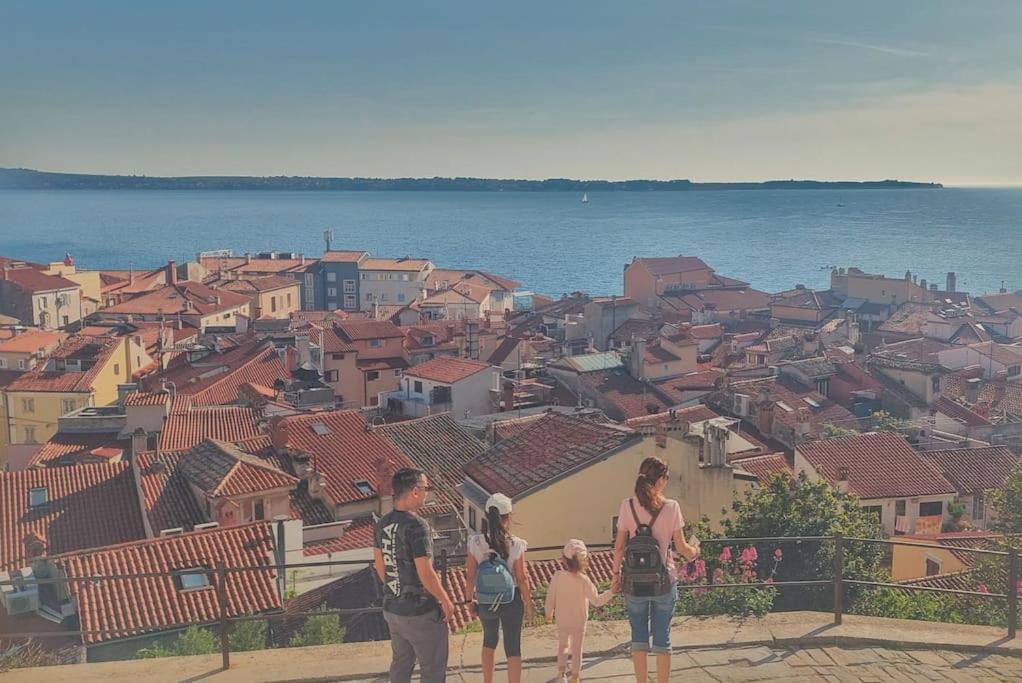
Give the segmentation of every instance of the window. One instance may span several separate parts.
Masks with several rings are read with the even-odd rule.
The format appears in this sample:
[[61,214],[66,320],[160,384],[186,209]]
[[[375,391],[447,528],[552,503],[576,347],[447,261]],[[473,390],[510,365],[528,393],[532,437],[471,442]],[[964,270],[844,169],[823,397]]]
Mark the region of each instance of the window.
[[316,422],[311,425],[311,428],[314,433],[318,435],[323,436],[331,434],[330,429],[324,424],[320,422]]
[[47,307],[47,301],[45,297],[41,297],[39,301],[39,307],[41,311]]
[[325,378],[327,382],[339,382],[339,370],[328,370],[325,374]]
[[331,359],[334,360],[344,360],[346,354],[342,353],[334,353],[332,354],[331,355]]
[[354,309],[357,304],[356,295],[344,295],[344,308],[349,309]]
[[936,393],[940,392],[940,376],[936,375],[931,378],[931,387],[933,392]]
[[355,293],[355,280],[343,280],[343,291],[346,293]]
[[470,506],[469,511],[468,527],[474,531],[477,529],[477,512],[475,508],[471,507]]
[[426,346],[432,346],[435,342],[433,335],[424,335],[420,340],[421,345]]
[[335,272],[328,272],[327,275],[327,281],[330,282],[336,282],[337,278],[337,276]]
[[931,502],[919,503],[919,515],[924,517],[927,516],[941,516],[943,513],[943,501],[935,501]]
[[906,500],[896,500],[895,513],[898,516],[906,516]]
[[291,293],[287,293],[286,297],[286,301],[288,308],[292,307],[292,295]]
[[981,490],[975,493],[973,500],[973,512],[972,516],[973,520],[981,521],[985,519],[985,503],[984,494]]
[[177,575],[177,581],[179,590],[198,590],[210,587],[210,583],[209,576],[206,569],[202,567],[196,567],[180,571]]
[[941,573],[941,564],[937,561],[928,557],[925,560],[925,576],[932,576],[937,575]]
[[158,432],[151,432],[147,434],[147,450],[153,451],[157,449],[160,433]]
[[253,509],[253,520],[261,520],[265,519],[265,512],[264,501],[260,499],[254,502]]
[[372,348],[379,348],[381,345],[381,341],[378,339],[373,339],[369,340],[369,346]]
[[47,487],[34,487],[29,489],[28,496],[28,504],[29,508],[36,508],[46,505],[49,501]]
[[26,369],[26,361],[23,359],[19,359],[17,364],[19,369],[23,369],[22,370]]
[[368,497],[375,495],[375,491],[372,485],[367,481],[363,480],[359,480],[352,483],[361,496]]
[[375,381],[379,379],[379,371],[368,371],[365,375],[366,381]]
[[337,291],[336,287],[330,287],[327,289],[327,293],[328,297],[336,299],[337,295]]
[[397,301],[402,303],[406,301],[406,297],[404,293],[398,293],[397,296]]
[[0,368],[6,368],[7,366],[7,364],[6,359],[0,358]]
[[305,286],[310,289],[313,288],[315,283],[314,276],[312,273],[305,273]]
[[62,401],[63,405],[63,413],[66,414],[74,411],[76,407],[75,401],[66,399]]
[[369,279],[368,277],[368,273],[360,273],[360,279],[364,281]]
[[423,386],[421,381],[415,381],[414,383],[413,390],[415,393],[419,393],[419,394],[423,393]]
[[872,505],[870,506],[863,506],[863,510],[868,514],[874,515],[874,517],[878,524],[882,521],[882,506],[876,505]]
[[276,297],[271,296],[270,300],[271,306],[270,305],[271,311],[272,312],[276,312],[277,308],[277,301]]
[[1008,367],[1007,372],[1008,377],[1016,376],[1022,374],[1022,365],[1014,365]]
[[66,327],[67,326],[69,325],[69,316],[65,315],[63,316],[62,317],[62,325]]
[[403,281],[410,281],[410,274],[406,273],[404,273],[400,275],[400,279]]
[[115,375],[119,375],[120,373],[120,368],[119,364],[115,363],[113,367],[113,371]]
[[34,399],[30,398],[23,398],[21,402],[22,404],[22,412],[27,413],[34,413]]

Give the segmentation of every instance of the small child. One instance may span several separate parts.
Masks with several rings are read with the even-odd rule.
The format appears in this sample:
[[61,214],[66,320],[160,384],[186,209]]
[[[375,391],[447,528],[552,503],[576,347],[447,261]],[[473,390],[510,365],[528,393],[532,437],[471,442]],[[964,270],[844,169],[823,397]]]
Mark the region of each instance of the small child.
[[578,681],[581,669],[583,641],[589,614],[589,604],[599,607],[608,603],[613,597],[615,588],[599,594],[596,587],[587,574],[589,559],[587,548],[581,540],[571,539],[564,545],[562,563],[563,569],[557,571],[549,584],[545,607],[547,623],[556,620],[558,628],[558,680],[566,682],[567,658],[569,645],[572,653],[572,664],[571,681]]

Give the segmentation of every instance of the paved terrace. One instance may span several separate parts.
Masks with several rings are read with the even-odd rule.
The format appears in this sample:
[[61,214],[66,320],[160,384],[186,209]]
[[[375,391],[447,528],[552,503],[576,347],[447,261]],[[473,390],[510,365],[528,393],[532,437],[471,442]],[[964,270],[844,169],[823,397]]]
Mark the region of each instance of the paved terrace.
[[[673,634],[675,653],[672,681],[814,681],[872,683],[919,681],[1013,681],[1022,679],[1022,637],[1008,640],[1000,629],[849,616],[837,627],[828,613],[796,612],[742,620],[719,617],[685,617],[676,619]],[[366,643],[298,649],[232,653],[230,670],[220,670],[220,655],[63,666],[16,671],[0,676],[0,681],[103,683],[126,681],[208,683],[280,681],[386,681],[389,649],[388,643]],[[629,681],[631,669],[624,644],[628,639],[627,624],[622,622],[591,622],[583,681]],[[548,681],[555,675],[551,626],[527,630],[523,642],[526,681]],[[449,681],[480,682],[479,660],[481,633],[453,636]]]

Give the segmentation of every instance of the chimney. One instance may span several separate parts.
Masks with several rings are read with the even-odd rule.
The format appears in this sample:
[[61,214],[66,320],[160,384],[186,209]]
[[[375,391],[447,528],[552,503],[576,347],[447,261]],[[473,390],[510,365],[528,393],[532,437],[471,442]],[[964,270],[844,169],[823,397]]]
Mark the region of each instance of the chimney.
[[956,276],[955,272],[948,272],[946,278],[946,292],[956,292]]
[[147,444],[147,433],[140,425],[132,432],[131,439],[131,447],[133,457],[137,457],[138,454],[146,450]]
[[835,483],[835,488],[842,493],[848,493],[849,489],[849,484],[850,472],[848,466],[842,466],[838,468],[837,480]]
[[173,260],[169,260],[166,267],[166,274],[167,284],[173,285],[177,284],[177,271],[176,262]]
[[905,274],[905,280],[907,281],[911,281],[912,279],[912,275],[911,273],[908,269]]
[[724,467],[726,463],[727,450],[726,446],[730,433],[727,427],[709,423],[704,425],[704,440],[708,441],[709,455],[709,465],[715,467]]
[[271,443],[275,451],[282,452],[287,449],[289,438],[289,424],[285,418],[279,416],[275,416],[269,420],[269,435]]
[[47,556],[48,544],[44,533],[40,532],[28,532],[23,539],[23,545],[26,559],[31,560]]
[[634,379],[641,380],[644,375],[644,352],[646,344],[645,340],[633,337],[631,341],[631,345],[629,361],[629,369]]
[[376,460],[376,479],[375,486],[379,503],[378,515],[382,516],[393,510],[393,498],[392,479],[396,470],[393,463],[387,458],[381,457]]
[[304,253],[300,253],[299,256],[299,260],[301,265],[305,265],[306,261],[306,257]]
[[924,278],[919,280],[919,285],[922,290],[928,290],[927,280]]
[[4,260],[0,265],[0,280],[7,280],[7,264]]
[[978,396],[982,383],[982,379],[977,377],[975,378],[971,378],[966,381],[966,399],[969,403],[975,405],[978,401]]
[[505,382],[502,389],[502,412],[509,411],[514,408],[514,384],[511,382]]
[[768,436],[772,434],[772,430],[775,406],[773,402],[767,399],[761,400],[758,405],[757,424],[758,430],[763,434]]
[[1001,284],[999,291],[1000,294],[1005,294],[1007,293],[1006,282],[1002,279]]
[[251,264],[251,256],[250,252],[245,251],[247,252],[244,253],[245,265],[247,265]]

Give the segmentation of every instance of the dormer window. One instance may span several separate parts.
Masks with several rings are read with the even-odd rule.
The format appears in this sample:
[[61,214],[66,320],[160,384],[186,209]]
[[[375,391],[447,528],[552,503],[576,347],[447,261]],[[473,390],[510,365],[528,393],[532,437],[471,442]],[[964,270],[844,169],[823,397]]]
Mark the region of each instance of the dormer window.
[[48,487],[32,487],[28,493],[28,505],[30,509],[38,508],[44,506],[49,502],[48,491]]
[[369,482],[364,480],[359,480],[352,483],[356,489],[362,496],[369,497],[375,495],[375,490]]
[[210,587],[211,585],[207,568],[202,567],[195,567],[178,571],[176,577],[176,582],[180,591],[198,590]]
[[435,343],[433,335],[426,335],[421,338],[421,343],[425,346],[431,346]]
[[372,339],[368,341],[371,348],[379,348],[382,342],[378,339]]

